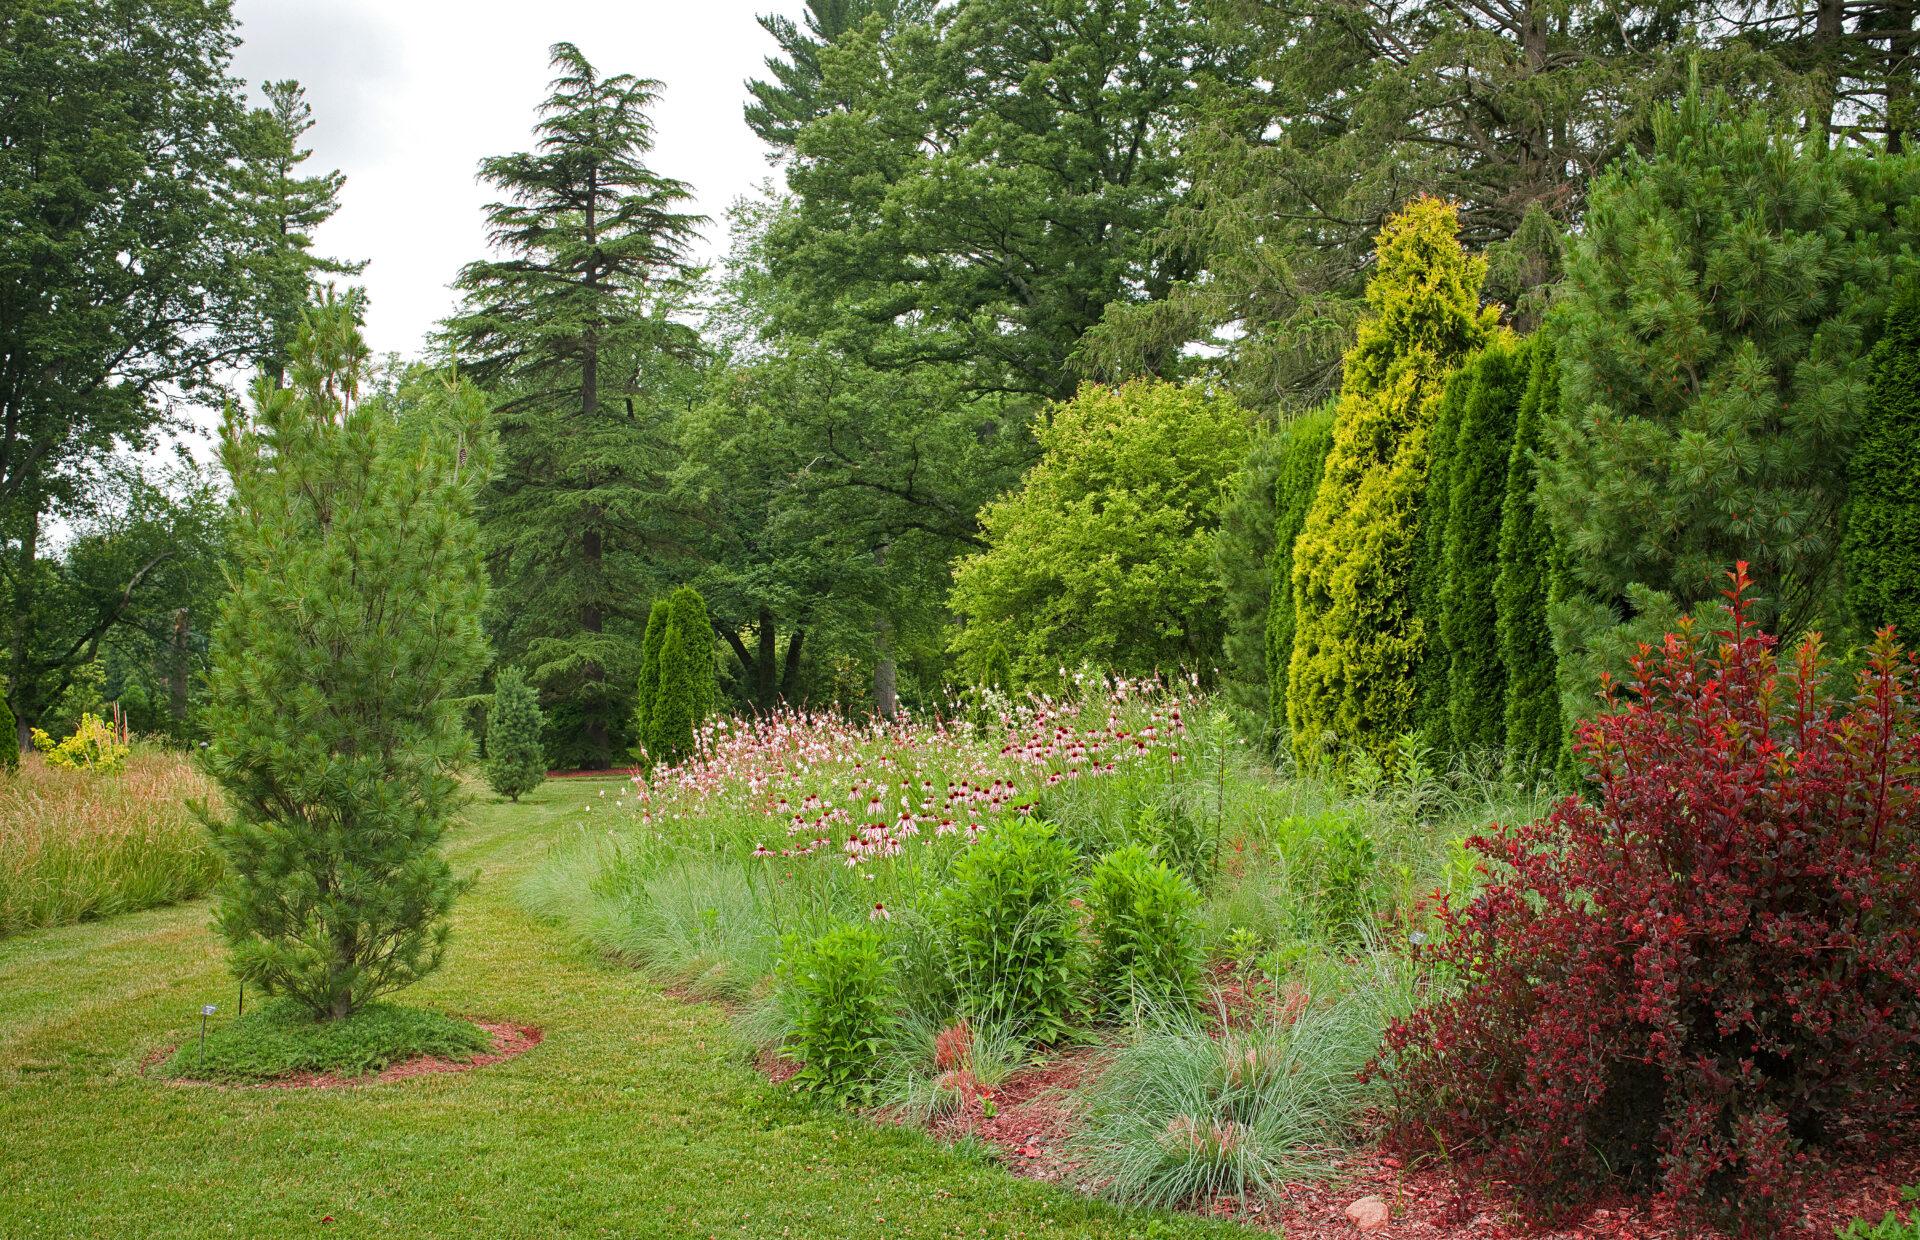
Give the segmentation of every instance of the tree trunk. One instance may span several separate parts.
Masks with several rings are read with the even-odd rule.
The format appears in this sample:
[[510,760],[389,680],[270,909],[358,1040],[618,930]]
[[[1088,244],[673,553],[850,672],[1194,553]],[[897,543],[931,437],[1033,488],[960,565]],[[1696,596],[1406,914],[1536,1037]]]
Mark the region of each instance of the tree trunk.
[[182,606],[174,612],[169,672],[170,711],[175,737],[185,738],[186,733],[186,720],[189,702],[189,610]]
[[33,633],[35,566],[39,521],[38,502],[29,496],[25,505],[28,510],[25,526],[22,531],[14,603],[15,611],[12,638],[13,664],[10,688],[16,719],[16,743],[22,753],[29,751],[31,746],[31,728],[37,722],[42,704],[33,700],[30,679],[30,644]]
[[790,637],[787,648],[781,686],[781,698],[784,703],[797,705],[797,690],[801,653],[806,634],[804,629],[796,628]]
[[753,691],[756,707],[763,712],[771,710],[775,704],[778,690],[776,664],[777,654],[776,649],[777,633],[774,618],[769,607],[763,604],[759,609],[757,623],[758,655],[751,670],[755,674]]
[[1812,40],[1817,84],[1811,128],[1817,128],[1824,145],[1831,146],[1841,75],[1843,48],[1845,0],[1816,0],[1815,27]]
[[1905,152],[1920,116],[1915,114],[1914,79],[1920,72],[1920,38],[1914,30],[1915,17],[1920,8],[1913,0],[1891,0],[1884,7],[1884,23],[1888,33],[1885,66],[1886,79],[1884,89],[1887,127],[1887,151],[1893,155]]

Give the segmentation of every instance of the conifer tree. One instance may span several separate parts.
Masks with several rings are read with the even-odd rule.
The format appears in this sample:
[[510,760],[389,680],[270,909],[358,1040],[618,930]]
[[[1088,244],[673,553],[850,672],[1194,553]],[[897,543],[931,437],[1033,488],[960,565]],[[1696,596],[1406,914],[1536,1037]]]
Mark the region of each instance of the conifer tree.
[[320,1019],[346,1017],[380,993],[408,984],[439,966],[447,939],[447,915],[460,886],[436,847],[460,800],[458,769],[472,750],[456,698],[484,667],[487,647],[479,619],[488,591],[472,504],[494,460],[484,398],[472,386],[422,379],[398,397],[359,401],[367,360],[351,300],[330,300],[307,317],[293,347],[290,388],[255,384],[253,417],[229,411],[221,453],[233,485],[232,553],[236,577],[216,627],[210,684],[208,769],[223,787],[225,810],[208,823],[227,864],[214,915],[239,978],[270,993],[291,996]]
[[1550,771],[1557,765],[1565,743],[1554,646],[1548,618],[1556,572],[1552,530],[1538,502],[1536,457],[1541,450],[1543,427],[1559,395],[1559,366],[1551,338],[1535,336],[1529,360],[1526,387],[1519,406],[1506,471],[1494,587],[1495,627],[1505,684],[1503,727],[1508,768],[1517,771]]
[[556,76],[540,114],[535,150],[484,160],[480,175],[504,195],[486,212],[491,243],[507,257],[468,264],[457,280],[465,301],[447,332],[465,370],[502,400],[497,412],[504,467],[484,499],[483,520],[499,593],[513,604],[493,619],[503,653],[520,661],[555,709],[555,758],[576,765],[602,767],[626,747],[644,618],[637,609],[651,592],[647,549],[667,540],[666,418],[690,397],[696,334],[669,316],[685,294],[688,247],[700,220],[680,211],[691,191],[646,166],[654,135],[647,114],[659,84],[629,75],[601,75],[571,43],[551,49]]
[[1500,752],[1505,740],[1506,676],[1498,641],[1496,586],[1500,534],[1516,420],[1531,370],[1534,345],[1497,336],[1467,365],[1473,374],[1471,393],[1462,411],[1448,474],[1449,495],[1440,566],[1440,644],[1447,657],[1447,743],[1455,753]]
[[1357,752],[1385,761],[1389,747],[1414,727],[1416,677],[1426,640],[1415,607],[1413,572],[1435,402],[1449,372],[1490,337],[1498,310],[1478,304],[1485,263],[1462,250],[1454,208],[1433,198],[1419,198],[1390,220],[1380,234],[1377,271],[1367,289],[1369,313],[1344,361],[1344,376],[1326,468],[1294,550],[1293,583],[1297,616],[1287,704],[1294,749],[1306,761],[1327,753],[1339,764]]
[[1846,608],[1839,554],[1848,452],[1868,383],[1867,352],[1881,331],[1895,255],[1918,239],[1910,204],[1920,193],[1920,161],[1828,149],[1817,135],[1782,130],[1763,114],[1742,112],[1724,95],[1694,89],[1672,110],[1655,116],[1652,152],[1628,158],[1595,183],[1588,217],[1572,248],[1556,316],[1563,397],[1547,420],[1540,495],[1565,559],[1570,591],[1552,610],[1570,718],[1590,710],[1599,672],[1619,674],[1642,640],[1657,642],[1666,617],[1716,603],[1730,564],[1745,560],[1762,593],[1753,598],[1754,623],[1786,640],[1841,620]]
[[659,656],[669,622],[670,608],[667,598],[656,598],[651,607],[642,640],[633,725],[635,740],[634,752],[637,757],[646,749],[651,734],[649,720],[652,704],[658,693],[659,679]]
[[1905,645],[1920,645],[1920,280],[1908,279],[1887,315],[1885,331],[1870,355],[1871,378],[1848,471],[1850,482],[1844,544],[1850,609],[1861,636],[1891,623]]
[[1275,478],[1272,550],[1268,573],[1271,591],[1266,620],[1266,667],[1268,679],[1270,727],[1276,731],[1287,726],[1287,686],[1297,618],[1293,592],[1294,548],[1320,482],[1332,439],[1335,411],[1333,402],[1327,402],[1295,419],[1282,432],[1284,443]]
[[718,710],[719,690],[712,652],[712,627],[704,597],[691,585],[681,585],[668,599],[671,616],[678,622],[689,653],[688,675],[693,697],[693,723],[697,727]]
[[690,641],[683,624],[683,617],[670,608],[659,656],[657,691],[649,709],[646,746],[651,763],[674,764],[682,762],[694,753],[698,695],[696,659],[706,656],[709,646],[704,634]]
[[516,802],[521,794],[537,789],[544,780],[546,768],[543,740],[544,721],[537,695],[518,667],[504,667],[496,674],[493,697],[487,714],[486,775],[492,790]]
[[747,125],[776,152],[791,152],[800,129],[825,112],[829,102],[824,96],[820,52],[876,14],[890,22],[896,19],[915,20],[924,17],[932,5],[922,0],[807,0],[805,17],[800,25],[782,14],[760,14],[757,23],[773,38],[781,54],[763,58],[771,79],[749,79],[746,84],[753,101],[745,106],[744,114]]
[[1415,731],[1424,749],[1451,752],[1448,694],[1449,657],[1442,625],[1444,583],[1444,544],[1447,527],[1454,450],[1466,407],[1472,398],[1478,376],[1471,358],[1448,376],[1435,403],[1428,443],[1427,479],[1420,503],[1418,536],[1411,575],[1415,608],[1425,638],[1416,677]]

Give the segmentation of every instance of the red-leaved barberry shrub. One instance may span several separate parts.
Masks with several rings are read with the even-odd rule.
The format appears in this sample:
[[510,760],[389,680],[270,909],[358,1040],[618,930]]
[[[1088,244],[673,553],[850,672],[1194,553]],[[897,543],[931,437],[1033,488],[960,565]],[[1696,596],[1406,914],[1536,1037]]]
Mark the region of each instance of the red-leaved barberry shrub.
[[1639,658],[1625,696],[1610,687],[1605,715],[1578,728],[1577,747],[1594,785],[1588,798],[1567,798],[1545,820],[1473,839],[1491,882],[1462,909],[1441,904],[1440,931],[1425,953],[1454,987],[1391,1031],[1371,1072],[1390,1082],[1399,1142],[1484,1158],[1544,1213],[1564,1213],[1624,1179],[1757,1232],[1780,1230],[1814,1158],[1913,1117],[1920,1094],[1920,733],[1916,728],[1916,663],[1880,632],[1849,696],[1835,698],[1817,635],[1801,643],[1788,670],[1777,667],[1773,640],[1749,622],[1745,564],[1730,575],[1728,628],[1704,639],[1691,620]]

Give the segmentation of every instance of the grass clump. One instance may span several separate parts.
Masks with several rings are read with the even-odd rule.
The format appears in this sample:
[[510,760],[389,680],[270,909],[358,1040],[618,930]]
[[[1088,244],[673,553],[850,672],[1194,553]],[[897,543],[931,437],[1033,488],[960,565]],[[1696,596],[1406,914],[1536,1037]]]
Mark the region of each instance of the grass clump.
[[275,1000],[238,1019],[208,1029],[203,1047],[196,1033],[164,1062],[162,1074],[183,1079],[226,1082],[268,1082],[308,1072],[352,1077],[374,1074],[393,1064],[424,1056],[463,1061],[492,1048],[491,1035],[469,1021],[432,1011],[377,1002],[338,1020],[315,1021],[303,1005],[291,1000]]
[[13,774],[0,774],[0,935],[100,918],[194,898],[208,890],[220,875],[220,863],[189,804],[215,795],[214,785],[195,770],[186,755],[139,743],[116,772],[56,768],[31,758]]

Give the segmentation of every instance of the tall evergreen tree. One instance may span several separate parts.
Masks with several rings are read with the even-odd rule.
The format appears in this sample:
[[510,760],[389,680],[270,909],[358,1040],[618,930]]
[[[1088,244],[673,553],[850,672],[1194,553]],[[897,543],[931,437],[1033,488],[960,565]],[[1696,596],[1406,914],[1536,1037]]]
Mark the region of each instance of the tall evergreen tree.
[[688,676],[692,691],[693,721],[696,727],[713,715],[719,707],[719,694],[713,656],[713,632],[706,603],[700,592],[689,585],[682,585],[674,590],[668,601],[670,616],[678,623],[687,647],[689,660]]
[[1449,468],[1447,513],[1442,539],[1439,636],[1447,661],[1447,743],[1454,752],[1500,754],[1505,741],[1506,675],[1498,640],[1496,584],[1500,535],[1516,421],[1531,371],[1533,344],[1496,337],[1467,366],[1473,373],[1472,393],[1462,412]]
[[800,129],[826,111],[819,52],[876,15],[886,21],[923,19],[932,6],[924,0],[807,0],[805,16],[800,24],[781,14],[761,14],[756,20],[778,46],[778,54],[764,58],[770,79],[748,79],[746,86],[753,100],[743,109],[747,125],[778,154],[791,152]]
[[700,660],[710,648],[708,634],[689,635],[683,622],[684,616],[671,608],[660,648],[658,687],[648,712],[647,751],[651,764],[679,764],[694,754],[698,716]]
[[1920,280],[1909,279],[1888,312],[1884,333],[1870,354],[1870,382],[1861,411],[1857,441],[1848,465],[1849,488],[1843,547],[1852,620],[1863,635],[1891,623],[1904,644],[1920,646]]
[[497,672],[487,718],[485,775],[494,792],[516,802],[521,794],[536,790],[544,780],[546,769],[543,739],[544,721],[535,691],[517,667],[504,667]]
[[1594,185],[1590,214],[1569,258],[1567,287],[1555,310],[1564,395],[1547,421],[1540,496],[1564,555],[1573,591],[1553,608],[1570,718],[1589,710],[1599,671],[1619,673],[1641,641],[1656,641],[1670,615],[1717,601],[1729,565],[1745,559],[1756,583],[1754,623],[1787,639],[1841,619],[1845,610],[1838,550],[1849,451],[1868,389],[1867,353],[1880,331],[1899,256],[1919,239],[1910,204],[1920,192],[1920,161],[1831,151],[1820,141],[1696,88],[1656,121],[1654,150],[1626,160]]
[[1266,629],[1266,666],[1268,675],[1270,728],[1277,731],[1288,726],[1287,688],[1298,614],[1293,593],[1293,569],[1296,544],[1322,477],[1326,459],[1331,447],[1335,417],[1334,402],[1328,402],[1292,421],[1282,432],[1284,445],[1274,484],[1274,517],[1271,558],[1267,574],[1271,590]]
[[1414,726],[1420,743],[1431,751],[1451,752],[1448,710],[1448,654],[1441,622],[1445,581],[1444,554],[1454,453],[1467,406],[1473,397],[1478,374],[1471,358],[1449,375],[1435,403],[1427,450],[1427,474],[1418,517],[1418,533],[1410,575],[1416,615],[1420,618],[1424,640],[1415,682]]
[[1497,575],[1494,583],[1495,625],[1505,685],[1503,724],[1508,769],[1539,772],[1556,768],[1565,743],[1553,637],[1547,620],[1558,570],[1551,528],[1538,502],[1537,458],[1543,446],[1543,428],[1559,395],[1559,365],[1551,336],[1535,335],[1507,464],[1499,534]]
[[268,106],[254,113],[256,150],[247,167],[246,187],[258,234],[247,265],[266,334],[254,364],[277,385],[284,380],[289,350],[316,285],[323,277],[355,275],[364,269],[366,262],[344,262],[315,254],[312,232],[336,213],[345,178],[339,171],[300,176],[300,168],[313,154],[300,144],[315,122],[302,85],[293,79],[263,83]]
[[1390,747],[1414,728],[1418,669],[1427,639],[1415,607],[1413,572],[1435,404],[1449,372],[1493,333],[1498,309],[1479,305],[1485,262],[1461,249],[1456,211],[1435,198],[1419,198],[1391,220],[1379,237],[1377,273],[1368,286],[1369,316],[1347,356],[1329,456],[1294,552],[1293,584],[1297,617],[1287,702],[1293,747],[1304,761],[1328,755],[1338,764],[1359,753],[1384,762]]
[[299,1001],[319,1019],[346,1017],[379,994],[416,980],[440,964],[457,883],[437,845],[460,800],[459,767],[472,753],[457,698],[486,664],[486,642],[479,619],[488,589],[472,505],[493,463],[483,397],[470,386],[447,384],[363,404],[359,398],[367,361],[350,300],[314,310],[295,341],[290,389],[256,384],[253,417],[229,413],[221,456],[233,482],[232,548],[238,578],[221,611],[211,681],[209,769],[225,791],[224,809],[209,825],[227,864],[215,918],[243,981]]
[[657,99],[657,83],[625,74],[602,76],[571,43],[551,49],[556,76],[542,109],[535,150],[483,160],[480,176],[505,195],[487,209],[490,240],[509,257],[470,263],[458,277],[465,304],[446,332],[464,367],[502,400],[497,414],[505,466],[486,497],[483,515],[496,582],[513,607],[494,621],[500,644],[564,710],[555,712],[571,734],[556,755],[583,766],[605,766],[624,748],[644,618],[635,610],[651,593],[646,550],[664,542],[665,405],[692,395],[685,359],[698,344],[691,330],[669,317],[688,272],[687,249],[700,220],[679,211],[690,191],[644,163],[654,138],[647,111]]
[[645,749],[651,736],[649,720],[652,704],[658,694],[659,680],[659,657],[671,615],[667,598],[656,598],[650,609],[642,640],[636,691],[633,724],[636,751]]

